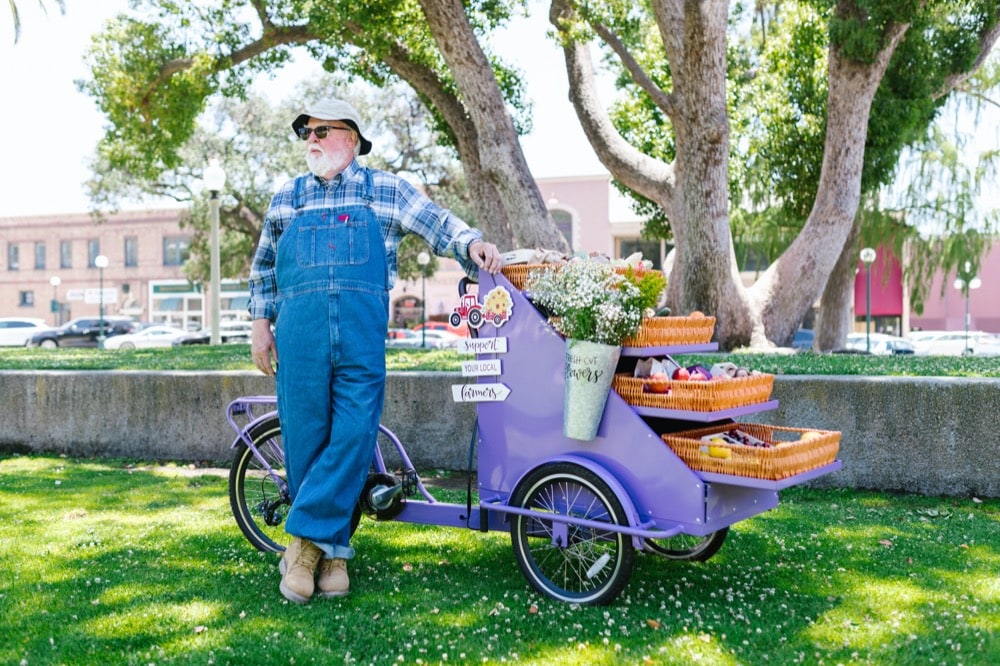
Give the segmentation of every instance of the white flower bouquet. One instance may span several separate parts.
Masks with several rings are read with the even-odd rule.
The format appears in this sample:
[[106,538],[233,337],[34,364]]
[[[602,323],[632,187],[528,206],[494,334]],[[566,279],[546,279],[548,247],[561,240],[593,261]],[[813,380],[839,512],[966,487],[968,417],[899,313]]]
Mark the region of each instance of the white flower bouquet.
[[638,332],[644,314],[645,298],[635,281],[606,262],[578,258],[554,267],[532,271],[525,281],[525,291],[534,304],[547,315],[550,322],[566,338],[620,346],[624,340]]

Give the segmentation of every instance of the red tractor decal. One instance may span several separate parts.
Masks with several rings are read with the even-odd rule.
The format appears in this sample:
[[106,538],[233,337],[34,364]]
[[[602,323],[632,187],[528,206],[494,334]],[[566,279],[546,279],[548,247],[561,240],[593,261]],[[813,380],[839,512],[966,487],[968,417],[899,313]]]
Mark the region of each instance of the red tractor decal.
[[453,327],[458,327],[464,319],[467,321],[469,326],[474,329],[479,329],[484,321],[482,307],[478,300],[477,295],[473,294],[466,294],[462,296],[461,303],[454,309],[450,316],[450,322]]

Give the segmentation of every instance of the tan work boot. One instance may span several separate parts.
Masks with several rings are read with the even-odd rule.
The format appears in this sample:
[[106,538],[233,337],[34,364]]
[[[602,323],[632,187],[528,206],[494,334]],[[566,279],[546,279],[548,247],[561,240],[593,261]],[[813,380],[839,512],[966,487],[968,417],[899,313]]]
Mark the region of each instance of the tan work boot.
[[282,575],[280,590],[284,597],[293,602],[302,604],[308,602],[313,594],[315,587],[315,573],[319,562],[323,554],[322,550],[307,540],[296,537],[287,548],[279,564],[279,570]]
[[317,593],[321,596],[327,598],[343,596],[349,594],[349,579],[346,560],[338,558],[323,558],[320,563],[317,584]]

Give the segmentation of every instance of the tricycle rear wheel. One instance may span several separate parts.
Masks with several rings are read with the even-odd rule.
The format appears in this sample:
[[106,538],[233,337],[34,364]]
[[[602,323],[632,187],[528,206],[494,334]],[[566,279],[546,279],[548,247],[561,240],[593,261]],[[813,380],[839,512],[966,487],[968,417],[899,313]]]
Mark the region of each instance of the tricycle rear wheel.
[[621,502],[607,484],[596,473],[574,463],[548,463],[532,471],[520,482],[512,495],[511,506],[531,510],[532,516],[512,515],[511,538],[515,557],[524,575],[535,589],[557,600],[592,605],[609,604],[627,584],[634,565],[634,548],[632,538],[620,532],[573,522],[552,521],[545,516],[559,515],[575,519],[627,526],[628,520]]
[[656,539],[648,538],[644,540],[644,549],[668,559],[674,560],[697,561],[707,561],[721,548],[729,532],[729,526],[704,536],[697,536],[681,534],[670,538]]

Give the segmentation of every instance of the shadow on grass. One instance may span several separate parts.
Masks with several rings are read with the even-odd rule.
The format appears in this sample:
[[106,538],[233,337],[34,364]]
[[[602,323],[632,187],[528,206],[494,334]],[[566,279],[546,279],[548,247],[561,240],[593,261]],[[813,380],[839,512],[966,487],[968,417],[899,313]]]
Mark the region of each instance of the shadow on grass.
[[[997,664],[1000,597],[996,582],[998,503],[806,489],[786,490],[779,508],[735,526],[722,550],[708,563],[671,562],[649,554],[637,557],[635,572],[621,597],[610,607],[578,607],[551,600],[531,590],[514,561],[508,534],[363,521],[354,541],[359,556],[351,562],[352,594],[345,599],[321,600],[297,607],[278,594],[277,555],[256,552],[242,538],[229,512],[225,477],[191,470],[142,470],[107,461],[75,461],[46,457],[0,458],[0,555],[5,583],[0,599],[0,663],[288,663],[443,663],[677,663],[976,663],[971,654]],[[464,492],[443,492],[442,501],[464,502]]]

